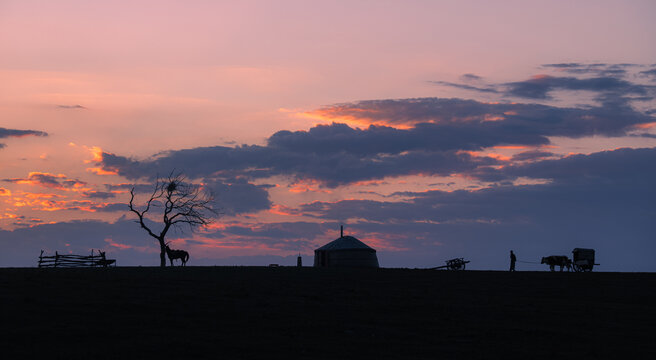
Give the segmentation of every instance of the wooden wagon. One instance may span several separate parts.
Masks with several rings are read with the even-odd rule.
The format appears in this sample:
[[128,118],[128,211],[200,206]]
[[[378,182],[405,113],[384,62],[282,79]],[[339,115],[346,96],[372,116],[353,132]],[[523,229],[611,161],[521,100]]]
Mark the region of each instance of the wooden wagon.
[[594,265],[600,265],[595,263],[595,249],[590,249],[576,248],[571,252],[573,253],[572,262],[572,267],[575,271],[580,272],[589,272],[593,270]]

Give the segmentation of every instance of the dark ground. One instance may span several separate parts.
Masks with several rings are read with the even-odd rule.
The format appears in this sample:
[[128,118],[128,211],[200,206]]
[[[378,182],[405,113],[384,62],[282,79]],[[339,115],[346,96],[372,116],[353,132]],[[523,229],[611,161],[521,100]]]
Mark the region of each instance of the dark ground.
[[584,273],[445,271],[389,269],[369,270],[341,269],[233,267],[188,267],[179,268],[39,269],[0,269],[0,355],[3,359],[24,358],[151,358],[269,358],[456,359],[507,357],[531,359],[550,358],[656,358],[656,274],[626,273]]

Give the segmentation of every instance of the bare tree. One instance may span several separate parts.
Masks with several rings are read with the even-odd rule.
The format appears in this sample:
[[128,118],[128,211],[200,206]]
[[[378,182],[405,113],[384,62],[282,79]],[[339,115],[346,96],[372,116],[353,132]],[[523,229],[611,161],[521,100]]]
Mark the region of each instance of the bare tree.
[[[218,214],[213,207],[214,195],[199,185],[188,183],[182,174],[176,175],[172,172],[167,178],[157,178],[153,192],[141,211],[134,205],[135,195],[134,187],[130,190],[131,198],[129,204],[129,210],[138,216],[138,222],[142,228],[146,230],[149,235],[158,240],[160,247],[160,267],[166,267],[166,246],[165,237],[171,228],[182,230],[186,227],[193,232],[196,228],[207,225],[212,223]],[[154,208],[162,208],[161,213],[155,213],[162,216],[162,230],[158,232],[152,230],[143,220],[148,216],[152,218]]]

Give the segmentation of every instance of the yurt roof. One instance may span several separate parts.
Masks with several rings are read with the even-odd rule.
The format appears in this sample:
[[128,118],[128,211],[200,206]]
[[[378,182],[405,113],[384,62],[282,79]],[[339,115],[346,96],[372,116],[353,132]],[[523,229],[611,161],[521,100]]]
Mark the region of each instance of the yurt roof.
[[317,249],[318,250],[336,250],[359,249],[364,249],[375,250],[361,241],[351,236],[343,236]]

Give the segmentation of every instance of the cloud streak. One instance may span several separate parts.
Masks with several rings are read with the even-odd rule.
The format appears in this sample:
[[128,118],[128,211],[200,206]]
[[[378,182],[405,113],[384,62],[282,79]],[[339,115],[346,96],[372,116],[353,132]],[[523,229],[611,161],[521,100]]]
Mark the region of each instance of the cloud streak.
[[557,63],[553,64],[546,64],[542,65],[543,68],[556,70],[562,72],[580,75],[586,75],[607,76],[620,77],[624,76],[628,73],[628,69],[639,67],[641,65],[633,64],[617,64],[595,63]]
[[527,80],[516,82],[506,83],[507,89],[505,94],[519,97],[533,99],[552,99],[551,94],[558,90],[588,91],[601,94],[597,98],[604,99],[609,92],[617,97],[631,95],[638,95],[649,99],[653,99],[653,95],[656,88],[652,86],[637,84],[625,80],[607,76],[581,79],[574,77],[557,77],[546,75],[540,75]]
[[[48,136],[46,132],[34,130],[25,130],[9,129],[0,127],[0,139],[7,138],[17,138],[29,136],[37,136],[41,137]],[[6,144],[0,142],[0,149],[6,148]]]
[[2,128],[0,126],[0,138],[16,137],[33,136],[45,136],[49,135],[46,132],[34,130],[22,130]]
[[491,86],[485,87],[475,86],[444,81],[431,81],[429,82],[436,85],[447,86],[461,89],[474,91],[482,93],[492,93],[497,94],[501,92],[497,88]]
[[[484,85],[479,77],[460,77],[465,82],[475,82],[477,86],[441,81],[431,81],[433,84],[452,87],[481,93],[498,94],[504,97],[509,97],[539,100],[554,100],[554,94],[563,91],[586,91],[595,94],[595,99],[602,103],[608,102],[625,103],[637,99],[644,101],[654,100],[656,93],[656,86],[647,85],[628,80],[629,74],[633,74],[634,78],[655,76],[653,70],[636,72],[642,66],[634,64],[613,64],[595,63],[591,64],[577,63],[559,63],[542,65],[543,69],[557,71],[560,75],[541,74],[521,81]],[[563,72],[571,76],[560,76]]]
[[62,109],[69,109],[73,110],[82,109],[87,109],[87,108],[81,105],[77,104],[73,105],[57,105],[57,108]]

